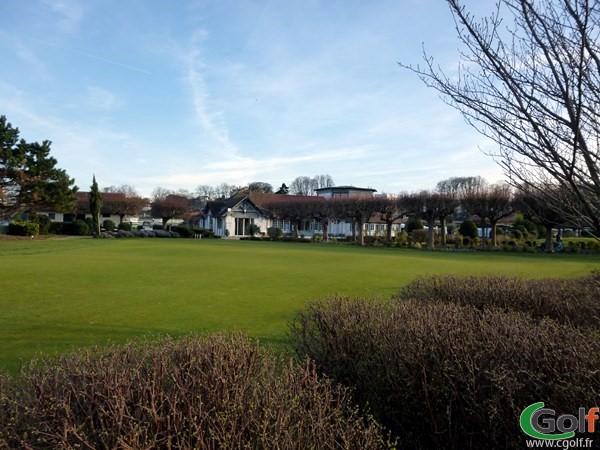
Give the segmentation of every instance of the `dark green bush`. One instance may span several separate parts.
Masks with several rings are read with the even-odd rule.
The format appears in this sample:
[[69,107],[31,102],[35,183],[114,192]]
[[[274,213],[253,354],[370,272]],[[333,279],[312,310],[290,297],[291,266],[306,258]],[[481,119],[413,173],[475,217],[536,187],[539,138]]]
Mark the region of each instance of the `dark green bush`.
[[10,235],[21,236],[35,236],[39,235],[39,224],[32,222],[11,222],[8,226],[8,233],[6,233]]
[[478,228],[476,224],[471,220],[465,220],[460,224],[459,229],[459,234],[460,234],[464,237],[468,237],[471,239],[477,238],[478,234]]
[[519,240],[523,239],[523,233],[521,230],[517,229],[512,229],[511,232],[512,236],[516,239]]
[[32,221],[40,226],[39,227],[39,234],[43,235],[47,235],[49,232],[50,226],[52,222],[52,220],[46,215],[35,215]]
[[524,434],[520,431],[518,418],[524,408],[535,402],[544,401],[548,407],[564,413],[576,413],[581,405],[596,405],[599,389],[600,341],[595,330],[578,329],[547,320],[534,322],[528,314],[494,308],[479,310],[474,307],[438,302],[367,300],[336,297],[308,305],[291,324],[291,338],[297,353],[314,359],[319,369],[336,380],[354,388],[354,395],[359,404],[369,406],[375,418],[394,432],[405,449],[444,449],[523,448]]
[[252,448],[261,449],[354,448],[379,449],[387,447],[387,438],[375,421],[360,416],[350,403],[347,391],[318,375],[312,362],[298,365],[274,356],[240,336],[207,338],[188,338],[178,341],[168,339],[153,343],[136,343],[103,351],[87,350],[62,358],[55,363],[33,364],[23,372],[18,382],[0,378],[0,448],[5,448],[184,449],[231,449]]
[[248,235],[252,237],[253,237],[256,235],[260,234],[260,227],[257,225],[253,223],[251,223],[246,229],[247,236]]
[[49,233],[52,234],[60,235],[64,234],[64,223],[62,222],[54,222],[50,224],[49,229]]
[[561,323],[581,327],[592,327],[600,330],[600,276],[596,275],[574,279],[536,279],[526,280],[515,277],[491,275],[483,276],[440,275],[418,276],[404,287],[395,297],[401,300],[415,300],[423,302],[450,302],[462,305],[470,305],[480,309],[495,307],[525,312],[537,320],[549,318]]
[[271,240],[281,240],[283,236],[283,231],[279,228],[275,227],[271,227],[267,229],[267,234]]
[[116,225],[114,221],[110,219],[107,219],[102,222],[102,227],[107,231],[114,231],[116,227]]
[[85,236],[89,235],[90,229],[88,225],[85,221],[81,220],[75,220],[77,221],[64,223],[62,228],[64,234],[79,236]]
[[197,235],[201,235],[202,239],[209,238],[215,238],[213,231],[208,229],[196,227],[190,227],[183,225],[179,225],[172,227],[172,231],[176,232],[183,238],[191,238]]
[[406,223],[404,229],[407,233],[411,233],[412,231],[420,229],[424,229],[424,226],[421,220],[417,218],[409,218]]
[[172,230],[178,232],[181,238],[189,238],[193,237],[194,233],[192,229],[189,227],[183,225],[180,225],[172,227]]
[[428,230],[422,229],[414,229],[410,234],[410,241],[414,243],[426,243],[428,239]]
[[129,222],[122,222],[118,224],[118,230],[126,231],[128,232],[132,231],[132,224]]

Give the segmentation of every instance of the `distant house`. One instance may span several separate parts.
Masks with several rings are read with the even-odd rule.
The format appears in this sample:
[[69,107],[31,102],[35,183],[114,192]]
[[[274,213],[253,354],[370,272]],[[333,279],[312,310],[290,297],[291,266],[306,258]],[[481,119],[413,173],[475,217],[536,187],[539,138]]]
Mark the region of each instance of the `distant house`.
[[[269,227],[279,228],[286,234],[294,234],[296,225],[299,236],[309,237],[317,233],[323,233],[322,224],[317,221],[308,219],[297,225],[288,220],[271,216],[268,205],[275,205],[280,202],[291,203],[297,202],[302,203],[317,201],[326,201],[330,199],[352,198],[365,196],[372,197],[376,189],[348,186],[340,186],[317,189],[317,196],[304,196],[261,193],[242,191],[227,199],[208,201],[202,210],[199,223],[201,227],[212,230],[215,235],[226,237],[239,237],[248,235],[248,230],[251,224],[258,226],[261,233],[266,233]],[[344,218],[330,220],[328,231],[331,236],[349,236],[353,234],[354,221]],[[366,235],[384,234],[386,229],[386,223],[377,216],[373,216],[363,227]],[[394,232],[401,229],[399,223],[394,223]]]
[[285,233],[290,233],[294,230],[290,222],[271,218],[266,205],[283,201],[287,202],[297,200],[297,201],[314,200],[316,197],[298,196],[291,196],[279,194],[269,194],[245,191],[241,191],[227,199],[208,201],[202,211],[200,226],[213,231],[215,235],[226,237],[239,237],[248,235],[249,225],[256,225],[264,234],[270,226],[280,228]]
[[331,187],[321,188],[315,190],[318,196],[328,199],[333,198],[342,198],[367,197],[372,197],[376,190],[371,188],[363,188],[351,186],[339,186],[335,187]]

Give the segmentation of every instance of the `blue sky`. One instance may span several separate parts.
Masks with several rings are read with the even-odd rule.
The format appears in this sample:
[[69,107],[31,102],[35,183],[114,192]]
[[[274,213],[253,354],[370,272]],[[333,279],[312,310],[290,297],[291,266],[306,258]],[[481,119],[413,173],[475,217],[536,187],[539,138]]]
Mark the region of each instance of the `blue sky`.
[[[88,190],[94,173],[101,186],[129,184],[146,196],[156,187],[193,190],[197,185],[244,184],[253,181],[267,181],[275,187],[304,175],[330,174],[337,185],[350,184],[389,193],[433,188],[437,181],[453,176],[481,175],[493,183],[503,178],[500,167],[480,150],[495,146],[466,125],[460,114],[442,102],[435,91],[426,88],[414,74],[399,67],[397,61],[416,64],[422,61],[422,44],[450,74],[457,66],[459,45],[450,11],[443,0],[345,1],[277,0],[181,0],[169,2],[154,0],[4,0],[0,2],[0,113],[21,130],[21,136],[30,141],[52,140],[52,154],[82,190]],[[478,0],[475,13],[482,14],[493,10],[493,0]]]

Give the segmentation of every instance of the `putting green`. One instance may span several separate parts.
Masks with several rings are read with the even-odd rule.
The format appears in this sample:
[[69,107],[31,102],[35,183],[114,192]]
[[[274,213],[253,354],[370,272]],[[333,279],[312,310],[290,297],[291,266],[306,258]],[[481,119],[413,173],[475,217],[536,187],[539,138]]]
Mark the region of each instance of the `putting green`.
[[270,242],[209,240],[159,239],[114,239],[110,240],[73,239],[69,240],[0,241],[0,368],[14,372],[36,354],[62,352],[86,345],[120,342],[137,337],[231,330],[241,330],[262,341],[283,347],[286,341],[288,321],[307,301],[335,293],[359,296],[389,295],[417,275],[429,273],[485,273],[512,274],[525,277],[570,277],[584,275],[600,267],[600,257],[592,255],[537,255],[490,253],[461,253]]

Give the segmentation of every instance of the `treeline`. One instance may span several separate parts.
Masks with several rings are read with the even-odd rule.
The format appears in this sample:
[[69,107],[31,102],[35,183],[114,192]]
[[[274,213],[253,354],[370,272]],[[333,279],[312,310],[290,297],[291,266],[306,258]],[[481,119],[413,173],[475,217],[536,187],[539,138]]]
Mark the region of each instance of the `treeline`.
[[373,219],[385,223],[387,240],[391,240],[393,224],[408,217],[427,223],[427,247],[434,247],[436,243],[436,225],[439,224],[440,233],[439,240],[440,245],[446,245],[448,221],[454,218],[461,220],[474,216],[481,226],[488,226],[491,230],[489,238],[483,233],[482,246],[497,246],[497,225],[499,221],[519,211],[529,220],[544,227],[546,248],[552,248],[552,228],[562,226],[578,226],[566,217],[560,215],[555,209],[545,208],[539,193],[533,194],[516,190],[505,184],[488,184],[484,178],[479,177],[457,177],[440,181],[434,190],[423,190],[419,192],[343,198],[323,199],[319,197],[307,199],[290,198],[289,201],[279,200],[266,206],[273,218],[287,220],[299,227],[302,222],[314,220],[321,224],[323,231],[323,239],[327,241],[329,223],[335,219],[349,219],[353,221],[357,241],[364,245],[363,225]]

